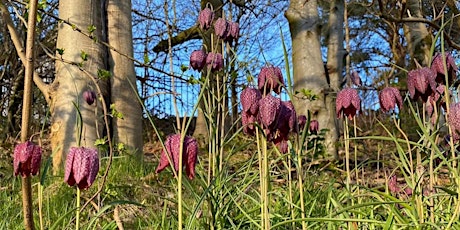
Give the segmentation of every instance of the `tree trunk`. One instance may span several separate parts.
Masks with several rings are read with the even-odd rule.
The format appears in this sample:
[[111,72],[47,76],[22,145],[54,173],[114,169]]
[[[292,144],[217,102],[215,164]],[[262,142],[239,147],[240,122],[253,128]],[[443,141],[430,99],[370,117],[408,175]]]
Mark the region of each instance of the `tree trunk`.
[[318,100],[310,101],[294,98],[293,102],[296,108],[298,114],[306,114],[311,113],[313,119],[317,119],[322,128],[334,128],[326,133],[326,142],[327,152],[337,158],[335,147],[335,142],[331,141],[335,134],[335,117],[331,117],[333,110],[331,111],[330,105],[333,100],[328,93],[329,89],[321,54],[321,47],[319,39],[319,21],[317,0],[291,0],[290,5],[285,15],[289,23],[292,41],[292,56],[294,80],[294,90],[299,91],[302,89],[310,89],[318,96]]
[[[342,75],[344,62],[346,54],[346,51],[343,46],[344,42],[344,29],[343,25],[344,21],[344,0],[335,0],[330,3],[330,10],[328,26],[328,37],[327,68],[330,81],[330,86],[334,92],[340,91],[341,85],[343,79]],[[335,98],[330,95],[326,95],[325,102],[326,100],[326,109],[328,112],[328,118],[323,126],[329,130],[325,138],[325,143],[329,155],[333,156],[337,156],[337,148],[336,144],[339,136],[338,123],[336,117],[335,102]]]
[[[51,123],[51,145],[53,152],[53,164],[55,173],[59,170],[62,163],[65,159],[65,153],[70,147],[79,145],[78,130],[82,129],[80,146],[94,147],[95,139],[101,138],[103,129],[102,112],[101,103],[97,99],[94,105],[89,105],[83,100],[82,95],[85,90],[93,90],[98,93],[98,97],[107,95],[107,85],[105,80],[97,79],[101,92],[99,92],[90,77],[96,77],[99,69],[106,69],[106,49],[98,43],[76,31],[72,27],[61,22],[58,29],[57,48],[65,50],[61,58],[75,63],[81,63],[81,68],[92,74],[92,76],[88,76],[75,65],[67,64],[59,60],[56,63],[56,74],[55,79],[50,88],[50,108],[52,120]],[[103,39],[103,14],[101,0],[95,0],[89,1],[83,0],[60,0],[59,5],[59,17],[78,27],[84,31],[90,27],[97,28],[93,33],[98,39]],[[81,112],[82,123],[78,125],[77,110]],[[81,56],[83,52],[87,54],[87,60],[83,61]]]
[[142,132],[142,109],[140,103],[137,99],[136,92],[136,77],[134,69],[134,62],[123,55],[133,56],[132,30],[131,7],[131,0],[108,0],[107,12],[108,30],[108,42],[116,51],[111,48],[109,62],[112,74],[111,81],[111,101],[114,105],[115,109],[123,115],[123,118],[114,117],[112,122],[113,128],[113,135],[115,143],[123,143],[127,149],[141,157],[143,152],[142,149],[143,145]]
[[[410,67],[412,70],[415,66],[415,60],[422,66],[429,66],[430,57],[431,53],[430,52],[432,41],[432,35],[428,31],[424,23],[414,22],[409,22],[404,24],[404,31],[407,42],[409,52],[411,59]],[[423,18],[423,14],[419,0],[407,0],[407,5],[408,16],[411,17]]]

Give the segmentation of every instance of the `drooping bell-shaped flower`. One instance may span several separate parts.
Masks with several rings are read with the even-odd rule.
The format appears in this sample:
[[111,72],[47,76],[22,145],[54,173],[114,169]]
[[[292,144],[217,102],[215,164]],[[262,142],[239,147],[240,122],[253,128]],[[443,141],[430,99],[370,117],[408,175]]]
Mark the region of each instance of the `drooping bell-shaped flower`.
[[218,18],[215,23],[214,26],[215,33],[217,37],[224,40],[227,39],[230,29],[229,24],[227,20],[223,18]]
[[336,103],[336,109],[337,117],[339,118],[341,114],[343,114],[351,120],[357,113],[360,109],[361,107],[360,106],[361,100],[356,90],[351,88],[346,88],[342,90],[337,94]]
[[260,100],[259,101],[259,115],[260,121],[264,128],[274,130],[275,127],[276,129],[276,122],[281,111],[281,101],[279,98],[275,97],[270,94],[269,94],[265,96]]
[[273,140],[273,142],[277,147],[279,151],[283,154],[287,153],[288,151],[288,138],[283,136],[279,136]]
[[[155,172],[159,173],[165,169],[166,167],[170,165],[170,159],[173,164],[173,169],[178,173],[179,169],[180,144],[181,134],[174,134],[169,136],[168,136],[164,144],[166,149],[162,151],[159,164]],[[197,159],[198,150],[198,146],[197,142],[194,138],[187,136],[184,137],[182,156],[182,166],[185,167],[185,172],[189,179],[193,179],[195,176],[195,167]]]
[[393,87],[385,87],[379,94],[379,100],[381,108],[383,112],[387,112],[391,110],[395,110],[396,106],[396,104],[400,110],[402,107],[402,98],[399,90]]
[[275,93],[280,94],[282,87],[285,85],[282,73],[280,68],[271,66],[269,67],[263,67],[260,72],[258,78],[258,87],[259,89],[262,93],[264,95],[269,94],[272,89]]
[[262,97],[262,96],[259,90],[251,87],[247,87],[241,92],[240,97],[241,104],[244,112],[254,115],[256,115],[258,111],[259,107],[259,101]]
[[307,122],[307,117],[304,115],[300,115],[297,117],[297,121],[298,125],[300,131],[304,130],[305,126]]
[[76,185],[80,189],[88,189],[94,182],[98,173],[99,169],[99,161],[98,152],[96,149],[83,147],[71,147],[68,154],[66,159],[64,181],[70,186]]
[[408,90],[412,99],[417,100],[420,96],[423,102],[427,102],[428,97],[434,93],[436,89],[436,84],[435,79],[437,74],[429,68],[425,67],[418,69],[409,71],[407,80],[407,84]]
[[362,82],[360,77],[358,73],[355,71],[353,71],[350,76],[351,82],[356,86],[360,87],[362,86]]
[[433,59],[433,60],[431,64],[431,68],[436,74],[436,82],[442,84],[446,84],[445,78],[445,74],[444,61],[445,59],[446,69],[447,69],[449,85],[454,81],[458,79],[456,79],[456,73],[457,75],[458,68],[452,55],[448,52],[447,52],[445,53],[444,54],[444,58],[442,53],[437,53]]
[[255,130],[256,128],[254,124],[257,122],[257,116],[243,111],[242,112],[241,114],[242,118],[243,132],[248,135],[254,135],[256,130]]
[[283,121],[279,122],[278,129],[287,129],[289,133],[290,132],[294,132],[297,125],[297,116],[293,103],[290,101],[282,101],[281,103],[282,107],[281,112],[279,119],[283,119]]
[[390,193],[394,195],[402,191],[401,190],[401,189],[397,181],[397,179],[396,175],[391,176],[388,180],[388,188],[390,192]]
[[32,143],[31,141],[26,141],[15,146],[13,163],[14,173],[15,176],[20,175],[23,177],[26,177],[32,175],[37,175],[39,171],[41,160],[41,147]]
[[316,120],[312,120],[310,121],[310,125],[309,127],[310,133],[315,134],[317,134],[319,130],[319,122]]
[[200,71],[204,68],[206,64],[207,56],[206,52],[202,50],[196,50],[192,52],[190,58],[190,66],[195,70]]
[[448,116],[448,123],[451,127],[452,128],[452,132],[460,132],[460,103],[454,103],[450,105],[450,108]]
[[91,105],[95,102],[96,98],[96,93],[94,91],[90,90],[85,90],[87,91],[83,92],[83,98],[87,104]]
[[226,40],[230,42],[231,42],[238,39],[239,37],[239,24],[236,22],[228,22],[228,26],[229,30],[228,33]]
[[212,10],[209,8],[204,8],[199,14],[198,21],[201,29],[204,30],[208,30],[211,26],[212,22],[214,18],[214,14]]
[[222,55],[223,54],[210,52],[207,56],[206,59],[206,63],[209,71],[209,69],[212,71],[218,71],[222,69],[223,67],[223,59]]

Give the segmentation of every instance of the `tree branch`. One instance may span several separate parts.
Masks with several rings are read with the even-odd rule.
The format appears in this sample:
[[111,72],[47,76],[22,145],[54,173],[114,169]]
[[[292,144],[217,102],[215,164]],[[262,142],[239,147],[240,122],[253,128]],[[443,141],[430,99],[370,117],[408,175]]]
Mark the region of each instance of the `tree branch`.
[[[195,39],[201,39],[202,37],[200,33],[199,25],[195,25],[181,32],[174,37],[171,38],[171,46],[173,46],[184,43],[184,42]],[[169,46],[168,43],[168,39],[167,39],[160,41],[153,49],[154,52],[166,52]]]
[[[389,21],[397,23],[422,23],[426,24],[440,32],[441,26],[438,25],[432,21],[422,18],[411,17],[398,19],[391,16],[383,11],[383,4],[381,0],[379,0],[380,9],[380,13],[378,16]],[[454,42],[447,32],[443,29],[442,32],[444,33],[444,37],[449,45],[454,48],[458,50],[460,50],[460,45]],[[460,17],[457,14],[456,17]]]
[[[22,44],[22,41],[19,36],[14,26],[9,13],[3,1],[0,1],[0,13],[7,26],[11,39],[12,40],[19,57],[21,61],[25,66],[26,62],[26,57],[25,50]],[[49,85],[43,82],[36,71],[34,71],[33,74],[33,80],[35,84],[43,94],[48,104],[49,103],[50,103],[49,93],[48,88],[49,90]]]

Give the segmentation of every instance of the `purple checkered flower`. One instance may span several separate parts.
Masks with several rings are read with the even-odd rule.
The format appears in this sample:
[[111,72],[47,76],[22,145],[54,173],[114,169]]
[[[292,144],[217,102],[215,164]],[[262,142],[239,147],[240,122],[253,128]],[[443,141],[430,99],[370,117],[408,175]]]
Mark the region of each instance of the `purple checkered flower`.
[[223,67],[223,59],[222,55],[223,54],[210,52],[207,56],[206,59],[206,63],[209,71],[209,69],[212,71],[218,71],[222,69]]
[[201,71],[204,67],[206,64],[207,59],[207,55],[205,51],[201,50],[196,50],[192,52],[190,58],[190,65],[194,70]]
[[256,130],[255,131],[256,127],[254,125],[257,121],[257,116],[243,111],[241,114],[242,118],[243,132],[248,135],[254,135]]
[[460,103],[452,103],[454,104],[450,105],[450,108],[448,116],[448,123],[451,127],[452,128],[452,132],[459,132],[460,130]]
[[31,141],[26,141],[15,146],[14,153],[13,165],[14,171],[14,175],[16,176],[20,174],[23,178],[31,175],[37,175],[39,171],[41,160],[41,147],[32,143]]
[[428,97],[434,93],[436,89],[436,84],[435,79],[437,74],[429,68],[425,67],[418,69],[409,71],[407,81],[407,85],[410,95],[413,100],[417,100],[420,96],[424,103],[427,101]]
[[215,23],[214,26],[215,33],[217,37],[224,40],[227,39],[228,36],[230,31],[230,27],[229,23],[226,19],[222,18],[218,18]]
[[300,115],[297,117],[297,121],[300,132],[301,131],[304,129],[307,122],[307,117],[304,115]]
[[312,120],[310,121],[310,125],[309,127],[310,133],[315,134],[317,134],[319,130],[319,122],[316,120]]
[[275,97],[270,94],[269,94],[265,96],[260,100],[259,101],[259,115],[260,121],[264,128],[272,130],[276,128],[276,124],[280,113],[281,113],[281,101],[279,98]]
[[361,101],[359,97],[358,92],[354,89],[350,88],[346,88],[342,90],[337,94],[336,103],[336,109],[337,117],[339,118],[342,113],[346,116],[351,120],[357,113],[360,109],[360,105]]
[[92,148],[78,147],[71,147],[68,154],[66,159],[64,181],[70,186],[76,185],[80,189],[88,189],[94,182],[96,177],[99,170],[99,162],[98,151]]
[[285,84],[284,82],[282,73],[280,68],[278,67],[263,67],[260,72],[258,78],[258,87],[259,89],[262,93],[264,95],[269,94],[272,89],[275,93],[280,94],[282,88]]
[[[166,167],[170,165],[170,159],[173,164],[173,168],[177,173],[179,170],[179,164],[180,144],[181,134],[175,134],[168,136],[164,144],[166,149],[162,151],[160,159],[159,164],[155,172],[159,173],[165,169]],[[182,166],[185,167],[185,172],[189,179],[193,179],[195,176],[195,167],[197,159],[198,150],[198,146],[197,142],[194,138],[187,136],[184,137],[182,156]]]
[[240,99],[244,113],[245,112],[256,116],[259,108],[259,101],[262,97],[262,96],[259,90],[251,87],[247,87],[241,92]]
[[452,55],[448,52],[446,52],[443,57],[442,53],[437,53],[433,59],[432,63],[431,64],[431,68],[436,74],[436,81],[437,83],[445,85],[446,84],[445,77],[444,61],[445,59],[448,76],[449,86],[453,81],[457,80],[456,77],[456,73],[457,75],[458,68]]
[[96,98],[96,94],[95,92],[91,90],[86,90],[88,91],[83,92],[83,98],[87,104],[91,105],[95,102]]
[[226,39],[227,41],[231,42],[235,40],[236,41],[239,37],[239,24],[236,22],[227,22],[229,23],[228,27],[229,27],[228,35]]
[[201,29],[204,30],[208,30],[211,26],[212,22],[214,18],[214,14],[212,10],[209,8],[204,8],[199,14],[198,21]]
[[383,112],[387,112],[391,110],[395,110],[396,106],[396,104],[400,110],[402,107],[402,103],[403,101],[400,93],[399,90],[393,87],[385,87],[379,94],[379,100],[381,108]]

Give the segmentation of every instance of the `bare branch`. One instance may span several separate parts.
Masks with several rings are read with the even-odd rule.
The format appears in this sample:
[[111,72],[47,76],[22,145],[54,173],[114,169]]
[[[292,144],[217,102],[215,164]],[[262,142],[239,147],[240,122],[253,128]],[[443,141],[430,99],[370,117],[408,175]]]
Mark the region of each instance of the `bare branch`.
[[[437,30],[440,31],[442,27],[433,22],[433,21],[422,18],[410,17],[398,19],[391,16],[390,15],[383,12],[383,5],[382,0],[379,0],[380,9],[380,13],[378,16],[389,21],[397,23],[424,23]],[[445,30],[441,31],[444,33],[444,37],[449,45],[454,48],[458,50],[460,50],[460,45],[454,42],[453,40]],[[456,17],[460,17],[457,14]]]
[[[0,13],[7,26],[9,33],[19,57],[20,57],[22,63],[25,64],[26,62],[26,57],[25,50],[22,44],[22,40],[19,36],[14,26],[11,18],[6,6],[5,5],[3,1],[0,1]],[[36,71],[34,71],[33,76],[33,80],[36,85],[43,94],[48,104],[50,101],[49,95],[48,88],[49,90],[49,85],[43,82]]]
[[[181,32],[175,36],[170,39],[171,41],[171,46],[173,46],[184,43],[184,42],[195,39],[201,39],[202,37],[200,33],[200,30],[197,24]],[[163,52],[167,51],[169,45],[168,44],[168,39],[166,39],[161,41],[153,48],[154,53],[155,52]]]

